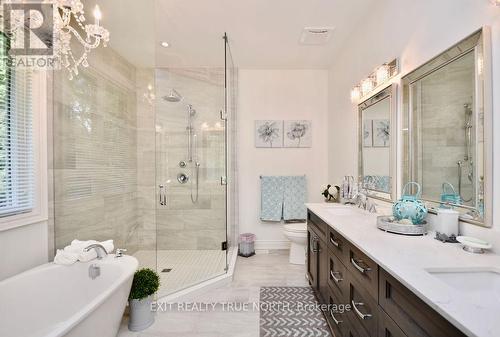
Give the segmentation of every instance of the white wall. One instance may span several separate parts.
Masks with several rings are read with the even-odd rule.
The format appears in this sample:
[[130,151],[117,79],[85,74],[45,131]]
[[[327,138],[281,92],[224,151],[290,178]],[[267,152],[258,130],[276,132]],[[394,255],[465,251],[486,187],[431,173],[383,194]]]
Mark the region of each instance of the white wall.
[[21,272],[47,262],[48,258],[48,252],[47,221],[19,227],[0,232],[0,281]]
[[[388,0],[378,2],[378,6],[364,21],[352,35],[348,44],[343,47],[343,52],[329,71],[329,132],[336,135],[329,138],[329,177],[332,182],[339,182],[343,175],[357,173],[356,130],[356,107],[350,103],[350,88],[367,75],[377,66],[396,57],[400,58],[402,74],[406,74],[433,57],[485,25],[490,25],[492,32],[492,44],[494,108],[494,134],[499,135],[500,128],[500,7],[495,7],[487,0]],[[496,205],[493,230],[463,224],[462,233],[478,235],[494,242],[500,248],[500,167],[500,137],[494,137],[494,198]]]
[[[239,69],[238,96],[238,147],[239,213],[240,233],[251,232],[257,235],[256,249],[286,248],[288,244],[282,233],[280,224],[264,223],[260,222],[260,175],[306,175],[308,183],[308,201],[317,202],[322,200],[321,191],[327,183],[327,102],[328,74],[326,70],[269,70]],[[254,120],[312,120],[312,148],[255,148],[254,135]]]

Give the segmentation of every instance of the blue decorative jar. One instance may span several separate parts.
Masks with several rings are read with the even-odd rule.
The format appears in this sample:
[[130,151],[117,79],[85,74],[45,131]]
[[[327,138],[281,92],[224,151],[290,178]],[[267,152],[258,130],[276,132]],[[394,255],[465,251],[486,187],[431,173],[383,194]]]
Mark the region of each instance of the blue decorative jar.
[[[421,224],[424,220],[428,212],[426,207],[424,203],[420,200],[421,194],[421,188],[419,184],[415,182],[409,182],[404,186],[401,199],[394,203],[393,208],[393,215],[396,220],[408,219],[411,220],[414,225]],[[415,195],[407,194],[407,188],[412,185],[417,186],[417,191]]]
[[460,195],[456,192],[452,184],[446,182],[442,184],[441,202],[444,203],[440,205],[440,208],[452,208],[452,206],[446,205],[446,203],[450,203],[460,205],[462,202]]

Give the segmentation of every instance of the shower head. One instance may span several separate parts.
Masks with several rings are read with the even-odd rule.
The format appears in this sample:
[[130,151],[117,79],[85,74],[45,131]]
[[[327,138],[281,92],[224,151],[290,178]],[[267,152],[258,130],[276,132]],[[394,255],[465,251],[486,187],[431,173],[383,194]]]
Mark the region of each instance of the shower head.
[[174,89],[172,88],[169,93],[168,95],[164,96],[163,97],[164,100],[168,102],[178,102],[182,100],[182,96]]

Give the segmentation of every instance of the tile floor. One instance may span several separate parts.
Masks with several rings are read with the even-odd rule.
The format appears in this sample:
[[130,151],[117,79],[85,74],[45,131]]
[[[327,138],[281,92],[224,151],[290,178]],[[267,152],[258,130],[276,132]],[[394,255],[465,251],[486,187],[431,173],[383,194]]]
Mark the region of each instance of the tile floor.
[[[161,286],[158,292],[159,297],[165,296],[199,283],[205,280],[221,275],[225,272],[226,262],[226,251],[218,250],[161,250],[157,251],[139,250],[134,255],[139,261],[140,268],[147,267],[157,270],[160,275],[161,282]],[[172,269],[168,272],[162,272],[163,269]]]
[[[189,299],[183,302],[210,303],[220,303],[215,308],[205,311],[181,310],[175,305],[166,312],[158,312],[155,323],[149,328],[139,333],[128,332],[126,318],[123,322],[118,337],[242,337],[259,337],[259,310],[253,310],[253,303],[257,303],[259,299],[259,289],[263,286],[308,286],[305,277],[305,266],[289,265],[288,260],[288,251],[272,251],[268,254],[260,254],[247,258],[238,257],[235,269],[233,281],[230,285],[213,290],[206,294]],[[221,303],[235,303],[234,310],[230,310],[229,306]],[[248,310],[242,310],[242,303],[248,303]]]

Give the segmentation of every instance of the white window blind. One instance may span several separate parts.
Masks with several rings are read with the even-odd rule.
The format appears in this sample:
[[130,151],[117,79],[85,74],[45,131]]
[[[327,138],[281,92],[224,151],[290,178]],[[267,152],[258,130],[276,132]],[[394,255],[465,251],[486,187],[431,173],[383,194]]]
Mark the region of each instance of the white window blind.
[[5,61],[8,48],[8,41],[4,34],[0,34],[0,44],[2,60],[0,64],[0,217],[33,211],[35,201],[34,170],[33,123],[32,94],[32,74],[30,70],[10,68]]

